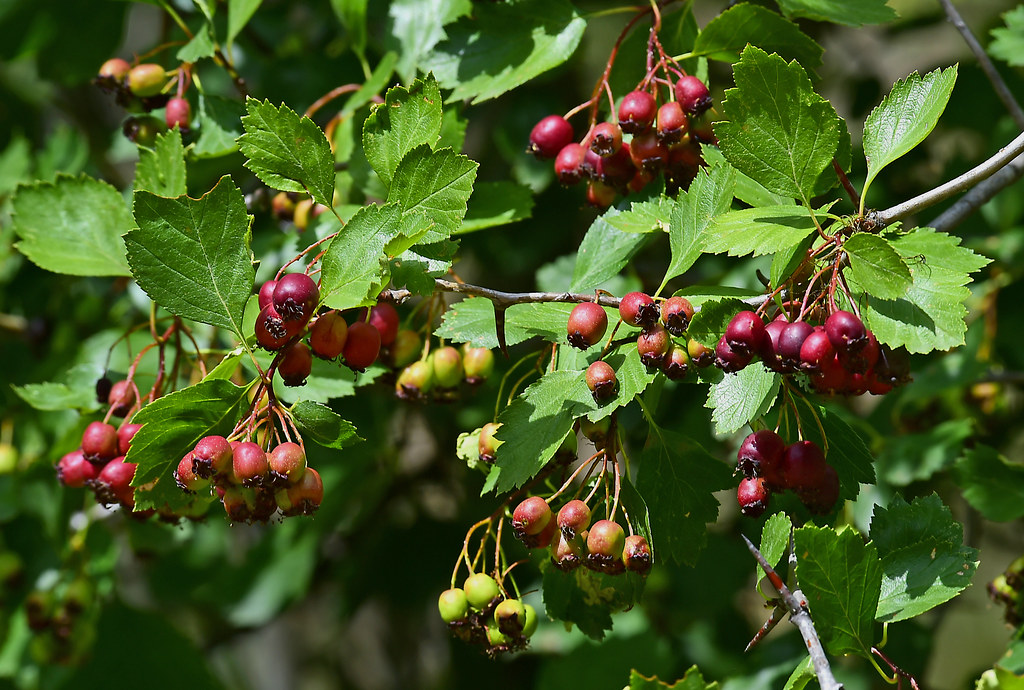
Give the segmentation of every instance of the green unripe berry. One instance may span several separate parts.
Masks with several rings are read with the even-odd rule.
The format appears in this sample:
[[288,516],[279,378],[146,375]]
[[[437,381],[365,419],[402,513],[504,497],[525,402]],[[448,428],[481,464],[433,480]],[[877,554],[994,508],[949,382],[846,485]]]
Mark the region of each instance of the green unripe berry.
[[136,66],[129,71],[127,77],[129,89],[137,96],[142,97],[154,96],[160,93],[167,80],[167,75],[162,66],[152,63],[143,63]]
[[534,634],[538,626],[538,618],[535,608],[528,604],[524,604],[524,620],[522,634],[525,637],[529,638]]
[[523,602],[517,599],[506,599],[499,603],[495,609],[494,614],[494,620],[500,631],[506,635],[513,636],[520,635],[525,628],[526,612]]
[[395,367],[403,367],[415,361],[420,355],[420,351],[422,348],[422,341],[419,335],[415,331],[404,329],[397,332],[394,342],[391,347],[393,362]]
[[491,376],[495,365],[494,353],[490,349],[483,347],[474,347],[464,346],[462,356],[462,360],[465,378],[469,385],[478,385]]
[[491,601],[499,595],[500,591],[497,582],[490,576],[485,573],[477,573],[469,576],[465,581],[463,588],[468,601],[471,606],[476,609],[482,609],[489,605]]
[[488,626],[486,629],[487,640],[489,645],[493,647],[507,644],[509,641],[508,637],[495,627]]
[[443,591],[439,597],[438,604],[439,612],[445,623],[450,623],[464,619],[468,613],[469,609],[469,603],[465,591],[460,588],[454,588]]
[[447,346],[435,350],[431,356],[436,384],[442,388],[454,388],[460,383],[463,377],[463,369],[462,358],[457,349]]
[[419,399],[429,392],[435,381],[434,369],[429,360],[420,360],[414,362],[403,369],[396,382],[395,388],[397,397],[404,399]]

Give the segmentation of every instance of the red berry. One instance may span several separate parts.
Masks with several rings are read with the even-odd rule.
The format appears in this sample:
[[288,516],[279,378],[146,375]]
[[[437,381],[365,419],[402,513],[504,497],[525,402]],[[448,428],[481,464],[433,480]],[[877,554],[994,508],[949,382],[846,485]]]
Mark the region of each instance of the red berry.
[[632,162],[636,168],[651,173],[660,170],[667,165],[670,156],[668,146],[656,136],[655,132],[651,131],[635,135],[629,145]]
[[849,377],[848,373],[837,355],[833,354],[820,362],[817,369],[810,374],[810,382],[816,391],[824,393],[838,392],[845,390]]
[[786,448],[785,441],[775,432],[767,429],[757,431],[749,435],[742,441],[737,454],[737,468],[747,477],[764,477],[769,487],[774,489],[781,488],[783,483],[780,473],[781,462]]
[[813,490],[821,485],[825,479],[826,463],[824,455],[820,448],[814,442],[805,440],[793,444],[787,447],[782,459],[780,470],[781,482],[784,487],[799,492]]
[[112,409],[111,414],[117,417],[123,417],[127,415],[135,404],[137,399],[134,386],[128,380],[122,380],[113,384],[107,398],[107,402],[111,405]]
[[120,456],[110,461],[90,484],[94,491],[99,502],[105,505],[110,505],[118,503],[126,507],[132,507],[134,503],[134,489],[130,485],[136,471],[136,464],[124,462],[124,457]]
[[254,331],[257,343],[266,350],[273,351],[279,350],[287,344],[305,324],[301,321],[284,321],[272,303],[261,309],[256,321]]
[[644,575],[649,572],[653,564],[653,559],[648,541],[642,535],[631,535],[625,538],[623,553],[623,562],[626,570]]
[[570,571],[582,565],[585,557],[585,538],[582,533],[576,536],[568,536],[563,530],[552,548],[551,559],[555,566],[563,571]]
[[741,479],[737,492],[737,498],[741,511],[744,516],[756,518],[762,515],[769,505],[771,493],[764,478],[760,477]]
[[592,131],[590,137],[590,149],[603,158],[608,157],[619,151],[622,146],[622,131],[618,124],[610,122],[603,122],[597,124]]
[[97,421],[89,424],[83,432],[81,444],[81,449],[87,461],[99,464],[105,463],[118,455],[118,440],[116,428],[109,424]]
[[141,427],[141,424],[125,423],[117,430],[118,446],[118,454],[123,455],[127,455],[132,441],[135,435]]
[[622,556],[625,543],[625,533],[623,527],[616,522],[605,519],[594,523],[590,529],[586,540],[588,553],[586,565],[591,569],[612,574],[624,571]]
[[660,311],[661,315],[661,319],[669,333],[677,337],[683,335],[687,328],[694,314],[694,309],[691,303],[686,298],[678,296],[674,296],[662,302]]
[[681,105],[676,101],[670,101],[665,103],[659,108],[657,116],[657,136],[668,145],[680,141],[687,132],[690,125]]
[[827,363],[835,357],[835,351],[828,337],[823,328],[818,326],[805,339],[800,349],[801,368],[807,371],[814,372],[820,370],[823,362]]
[[[273,303],[273,294],[277,284],[277,280],[269,280],[262,285],[258,294],[258,305],[261,311],[262,310]],[[285,195],[284,191],[277,196]],[[285,196],[286,200],[289,197]]]
[[761,317],[753,311],[746,310],[738,313],[733,317],[727,327],[725,334],[726,341],[731,349],[738,354],[755,356],[761,352],[767,336],[764,323]]
[[118,81],[122,81],[131,69],[130,64],[122,58],[111,58],[102,64],[98,72],[99,77],[106,77]]
[[249,441],[239,443],[232,451],[232,469],[235,479],[245,487],[253,487],[262,486],[268,482],[270,469],[266,452],[257,444]]
[[208,479],[198,477],[194,472],[194,457],[193,452],[189,451],[182,459],[176,469],[175,474],[175,481],[180,490],[186,493],[192,494],[209,486],[210,483]]
[[602,360],[597,360],[590,365],[586,372],[586,382],[596,402],[600,403],[611,398],[615,395],[618,385],[616,374],[613,368],[606,362]]
[[[631,148],[629,144],[623,144],[618,151],[607,157],[596,156],[596,164],[594,168],[594,176],[606,185],[617,189],[621,189],[630,183],[636,174],[638,168],[634,165],[631,155]],[[608,206],[614,199],[614,195],[608,198]]]
[[780,319],[776,319],[765,325],[765,331],[767,336],[762,342],[762,350],[758,353],[766,367],[774,371],[780,372],[784,372],[788,370],[783,364],[777,353],[781,334],[789,324],[786,320]]
[[203,438],[196,445],[193,451],[193,473],[200,478],[225,477],[231,472],[233,455],[232,445],[223,436],[211,435]]
[[619,126],[623,132],[636,135],[648,131],[655,119],[657,106],[654,96],[647,92],[638,90],[626,94],[619,106],[618,113]]
[[659,308],[651,296],[641,292],[630,292],[623,296],[619,305],[620,318],[627,324],[646,328],[652,326],[657,320],[659,316]]
[[824,329],[834,349],[839,353],[853,353],[858,351],[867,344],[867,331],[861,319],[851,312],[840,310],[831,314],[824,323]]
[[615,188],[599,180],[593,180],[587,185],[586,198],[587,204],[602,211],[611,206],[615,199],[616,193]]
[[591,518],[591,512],[586,503],[578,499],[573,499],[562,506],[557,515],[556,520],[558,526],[563,533],[567,533],[571,537],[580,534],[589,527]]
[[279,490],[276,495],[277,503],[286,517],[301,515],[312,515],[317,511],[322,502],[324,490],[321,478],[318,471],[308,466],[297,483],[285,489]]
[[348,335],[348,324],[337,310],[331,310],[317,317],[309,329],[309,342],[313,353],[319,357],[326,359],[334,359],[342,353]]
[[530,143],[526,151],[540,158],[554,158],[563,148],[571,143],[573,139],[573,130],[571,125],[565,118],[558,115],[549,115],[538,122],[533,128],[530,135]]
[[165,121],[169,130],[177,127],[182,130],[189,130],[191,119],[191,108],[187,99],[176,97],[172,97],[167,103],[165,107]]
[[299,340],[286,348],[278,365],[278,372],[286,386],[294,387],[304,385],[311,372],[312,364],[312,355],[309,346]]
[[864,343],[859,349],[843,352],[837,347],[837,351],[845,369],[854,374],[863,374],[872,369],[879,360],[880,352],[880,346],[873,333],[868,331]]
[[378,329],[363,321],[358,321],[349,326],[347,336],[343,351],[343,356],[346,366],[357,371],[363,371],[375,362],[380,350],[380,333]]
[[711,98],[708,88],[701,80],[694,76],[690,75],[681,78],[675,85],[675,92],[676,98],[684,111],[691,115],[700,115],[711,106]]
[[494,462],[497,448],[502,442],[494,437],[494,435],[501,425],[497,423],[491,422],[484,425],[481,430],[478,439],[478,454],[480,461],[489,464]]
[[86,460],[81,450],[77,450],[63,456],[56,465],[57,479],[65,486],[72,488],[82,488],[90,480],[94,479],[100,472],[93,463]]
[[726,340],[726,338],[723,334],[716,346],[714,364],[726,373],[734,373],[739,371],[746,367],[752,360],[754,354],[746,353],[746,354],[735,351]]
[[637,346],[641,362],[649,369],[660,368],[672,345],[671,337],[666,329],[659,323],[655,323],[655,325],[646,330],[642,331],[637,340]]
[[566,186],[574,185],[581,181],[585,174],[583,167],[585,158],[588,150],[579,143],[570,143],[562,148],[557,155],[554,164],[555,173],[560,183]]
[[662,363],[662,369],[668,379],[675,380],[684,379],[689,370],[691,360],[685,347],[672,343],[669,350]]
[[520,502],[513,512],[512,519],[512,525],[518,539],[520,535],[531,536],[537,535],[544,531],[553,517],[550,507],[546,501],[540,496],[532,496]]
[[814,327],[804,321],[798,321],[787,324],[779,336],[777,350],[780,362],[788,369],[796,369],[801,364],[801,347],[808,336],[814,331]]
[[584,351],[599,341],[606,331],[608,323],[607,314],[599,304],[592,302],[583,302],[575,306],[568,319],[567,326],[569,344]]
[[817,514],[825,514],[831,512],[840,495],[840,483],[835,469],[830,465],[826,465],[823,480],[814,488],[805,490],[799,493],[800,499],[811,512]]
[[307,466],[305,453],[300,445],[292,442],[284,442],[275,447],[268,456],[268,463],[270,470],[270,478],[275,485],[282,486],[293,484],[298,481],[306,470]]
[[296,321],[303,323],[307,322],[312,316],[319,300],[319,289],[315,281],[304,273],[291,273],[283,276],[278,280],[273,292],[273,306],[285,322]]
[[[393,344],[399,329],[399,316],[395,308],[390,303],[382,302],[373,306],[370,310],[369,318],[368,322],[379,331],[381,346],[389,346]],[[365,311],[361,311],[359,320],[364,320],[365,315]]]

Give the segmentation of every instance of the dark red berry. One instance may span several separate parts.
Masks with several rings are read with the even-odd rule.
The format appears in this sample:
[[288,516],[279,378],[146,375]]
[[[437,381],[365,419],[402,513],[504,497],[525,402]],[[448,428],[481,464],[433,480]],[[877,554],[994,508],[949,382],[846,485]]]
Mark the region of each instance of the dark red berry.
[[[273,294],[277,284],[277,280],[269,280],[262,285],[258,294],[258,305],[261,310],[273,303]],[[282,192],[281,194],[286,194]]]
[[[637,172],[637,168],[634,164],[631,155],[631,148],[629,144],[622,144],[618,151],[607,157],[597,157],[595,168],[595,177],[605,184],[618,190],[623,188],[631,182]],[[613,195],[609,200],[609,204],[615,199]]]
[[110,392],[112,388],[113,384],[111,380],[108,376],[104,375],[97,380],[95,385],[96,399],[99,404],[107,404]]
[[760,516],[767,510],[770,500],[771,492],[764,478],[759,477],[745,478],[740,481],[737,492],[737,498],[741,511],[744,516],[755,518]]
[[169,130],[177,127],[182,130],[189,130],[191,119],[191,108],[187,99],[176,97],[172,97],[168,101],[165,107],[165,121]]
[[580,534],[589,527],[591,518],[591,512],[586,503],[578,499],[573,499],[562,506],[557,515],[556,520],[558,527],[564,534],[568,534],[570,538]]
[[823,362],[827,363],[835,357],[835,351],[827,335],[822,327],[816,327],[805,339],[800,349],[801,368],[807,371],[814,372],[820,370]]
[[660,368],[672,345],[671,337],[668,332],[659,322],[652,327],[641,332],[637,340],[637,346],[641,362],[649,369]]
[[817,487],[800,492],[799,497],[804,504],[813,514],[828,514],[833,508],[840,495],[840,483],[835,469],[830,465],[826,465],[823,479]]
[[731,349],[738,354],[755,356],[761,352],[767,336],[764,323],[760,316],[754,312],[748,310],[737,313],[731,320],[727,327],[725,334],[726,341]]
[[653,564],[653,559],[648,541],[642,535],[629,535],[625,540],[622,557],[625,569],[643,575],[647,574],[650,570]]
[[615,395],[618,385],[616,374],[613,368],[606,362],[602,360],[597,360],[590,365],[586,372],[586,382],[596,402],[600,403],[609,399]]
[[278,280],[273,292],[273,306],[285,322],[296,321],[304,323],[311,318],[319,300],[319,289],[315,281],[304,273],[291,273],[283,276]]
[[272,303],[262,309],[256,320],[254,331],[257,343],[262,347],[270,351],[277,351],[286,345],[298,332],[305,323],[301,321],[284,321]]
[[694,309],[691,303],[686,298],[679,296],[673,296],[666,300],[661,305],[661,319],[670,334],[678,337],[683,335],[687,328],[694,314]]
[[619,126],[623,132],[636,135],[648,131],[656,118],[657,106],[654,96],[647,92],[637,90],[626,94],[620,104],[618,111]]
[[669,159],[669,150],[667,145],[656,136],[655,132],[651,131],[635,135],[629,145],[632,162],[637,169],[653,173],[665,167]]
[[625,533],[623,527],[616,522],[607,519],[596,522],[591,526],[586,541],[588,554],[586,564],[588,568],[601,572],[612,574],[621,572],[625,569],[622,560],[622,555],[625,543]]
[[620,299],[619,310],[620,317],[626,324],[645,328],[653,325],[659,317],[659,308],[651,296],[641,292],[629,292]]
[[734,373],[739,371],[746,367],[753,360],[753,354],[746,354],[737,352],[731,347],[723,334],[716,346],[714,362],[716,366],[726,373]]
[[528,537],[524,537],[522,541],[529,548],[547,548],[556,540],[560,533],[555,520],[551,519],[539,534]]
[[118,445],[118,455],[127,455],[132,441],[135,435],[141,427],[141,424],[127,423],[121,426],[117,431]]
[[695,116],[699,115],[706,111],[711,105],[711,98],[707,86],[697,77],[690,75],[681,78],[675,85],[675,91],[676,99],[686,113]]
[[112,406],[111,415],[118,417],[123,417],[127,415],[135,404],[137,399],[134,387],[132,383],[126,380],[122,380],[113,384],[108,397],[107,402]]
[[278,367],[278,372],[286,386],[294,387],[304,385],[311,372],[312,364],[312,355],[309,346],[300,341],[287,347],[282,354]]
[[[512,519],[512,526],[517,538],[525,542],[527,537],[535,537],[541,534],[553,520],[553,515],[550,507],[544,499],[538,496],[532,496],[519,503],[513,512]],[[535,544],[525,544],[532,549]]]
[[363,371],[375,362],[380,350],[380,332],[373,326],[363,321],[357,321],[349,327],[343,350],[343,356],[346,366],[357,371]]
[[824,324],[825,331],[834,349],[839,353],[852,353],[858,351],[867,344],[867,331],[861,319],[851,312],[840,310],[829,315]]
[[322,480],[318,472],[313,467],[307,467],[297,483],[284,489],[279,490],[276,495],[277,503],[285,516],[290,517],[300,515],[313,515],[321,505],[324,492]]
[[81,449],[87,461],[99,464],[105,463],[118,455],[118,440],[116,428],[112,425],[97,421],[89,424],[83,432],[81,444]]
[[196,445],[192,453],[194,462],[193,471],[195,475],[201,478],[224,477],[231,473],[233,454],[232,446],[225,437],[214,435],[203,437]]
[[662,363],[662,369],[668,379],[677,380],[684,378],[687,374],[689,370],[691,360],[685,347],[672,343],[669,350]]
[[765,326],[765,331],[767,336],[762,343],[762,349],[759,355],[766,367],[774,371],[781,372],[789,371],[783,363],[778,355],[778,346],[781,334],[789,324],[786,320],[777,319],[772,321]]
[[859,349],[843,352],[837,348],[840,360],[847,371],[853,374],[863,374],[874,368],[880,357],[880,346],[873,333],[868,331],[864,343]]
[[573,129],[571,125],[564,117],[557,115],[549,115],[538,122],[533,128],[530,135],[530,142],[526,152],[533,154],[539,158],[554,158],[566,146],[573,141]]
[[747,477],[764,477],[770,488],[777,489],[782,488],[782,478],[780,473],[781,463],[786,447],[784,440],[775,432],[765,429],[749,434],[742,442],[737,453],[737,468]]
[[266,453],[258,444],[246,441],[239,443],[232,451],[232,469],[235,479],[245,487],[253,487],[262,486],[268,482],[270,469]]
[[569,344],[584,351],[602,339],[606,331],[608,323],[607,314],[599,304],[592,302],[584,302],[576,305],[569,315],[567,326]]
[[95,479],[99,472],[96,465],[86,460],[81,450],[77,450],[63,456],[56,465],[57,479],[65,486],[72,488],[83,488],[89,480]]
[[826,462],[823,452],[814,442],[805,440],[794,443],[787,447],[783,455],[780,471],[781,482],[784,487],[799,492],[813,490],[821,485],[825,477]]
[[590,149],[603,158],[608,157],[619,151],[622,146],[622,131],[618,124],[610,122],[603,122],[597,124],[592,131],[590,137]]
[[555,173],[560,183],[566,186],[574,185],[581,181],[586,174],[584,170],[584,162],[588,150],[579,143],[570,143],[561,149],[557,155],[554,164]]
[[[396,309],[390,303],[382,302],[373,306],[370,310],[368,322],[380,332],[380,340],[381,346],[389,346],[394,343],[399,327],[400,319]],[[365,312],[361,311],[359,320],[364,320]]]
[[326,359],[333,359],[339,356],[342,352],[347,338],[348,326],[345,320],[337,310],[332,310],[318,316],[309,329],[309,342],[313,353],[319,357]]
[[676,101],[670,101],[665,103],[659,108],[657,116],[657,136],[667,144],[675,143],[681,140],[689,128],[689,122],[681,105]]
[[284,442],[275,447],[268,456],[268,463],[270,470],[270,477],[274,486],[284,486],[296,483],[305,471],[307,467],[305,453],[299,444],[291,442]]
[[786,325],[780,334],[777,347],[778,357],[783,366],[791,370],[799,367],[801,363],[801,347],[808,336],[814,331],[814,327],[805,321],[796,321]]
[[811,373],[810,381],[815,390],[822,393],[830,393],[844,391],[848,383],[849,375],[838,356],[834,354],[824,359],[819,363],[818,368]]

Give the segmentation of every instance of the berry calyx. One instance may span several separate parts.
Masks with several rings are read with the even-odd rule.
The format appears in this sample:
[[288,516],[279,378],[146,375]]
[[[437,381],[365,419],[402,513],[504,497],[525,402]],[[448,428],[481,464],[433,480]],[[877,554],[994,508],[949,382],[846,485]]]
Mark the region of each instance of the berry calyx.
[[193,457],[193,473],[200,478],[225,477],[230,473],[232,465],[233,455],[232,445],[223,436],[211,435],[203,438],[196,445],[192,453]]
[[102,464],[112,459],[118,455],[118,440],[116,427],[102,422],[96,421],[89,424],[83,432],[81,444],[81,449],[86,460],[98,464]]
[[573,536],[569,536],[563,531],[552,549],[551,558],[553,564],[562,571],[569,571],[581,566],[586,554],[585,537],[583,533]]
[[94,491],[99,502],[107,506],[117,503],[129,508],[134,505],[134,489],[130,484],[135,475],[136,464],[125,462],[123,457],[119,456],[107,463],[97,477],[90,484]]
[[311,372],[312,364],[312,355],[309,346],[300,341],[288,346],[283,353],[278,368],[278,372],[286,386],[295,387],[304,385]]
[[487,347],[465,347],[463,351],[462,360],[465,379],[469,385],[478,385],[491,376],[494,370],[495,360],[494,353]]
[[300,479],[307,469],[306,456],[301,446],[293,442],[284,442],[275,447],[267,457],[270,471],[270,478],[272,483],[278,486],[293,484]]
[[451,588],[441,593],[438,602],[438,607],[441,618],[446,623],[451,623],[465,619],[469,611],[469,604],[465,591],[461,588]]
[[502,441],[493,437],[501,425],[497,423],[491,422],[484,425],[481,429],[478,439],[478,453],[480,461],[489,464],[494,462],[497,448],[501,445]]
[[676,99],[684,111],[693,116],[698,116],[707,110],[711,104],[711,99],[708,87],[698,78],[688,74],[677,81],[674,88]]
[[161,65],[150,63],[141,63],[130,69],[127,75],[127,84],[132,93],[140,97],[149,97],[159,94],[167,80],[167,74]]
[[618,109],[618,119],[620,128],[623,132],[636,135],[647,131],[651,126],[656,116],[657,108],[654,96],[647,92],[636,90],[625,95]]
[[349,327],[342,354],[345,364],[351,369],[358,371],[363,371],[375,362],[380,350],[380,333],[378,329],[363,321],[357,321]]
[[538,122],[531,131],[527,152],[532,154],[541,159],[556,157],[563,148],[572,142],[574,134],[571,124],[563,117],[558,115],[549,115]]
[[254,331],[257,343],[267,351],[277,351],[284,347],[297,333],[303,326],[303,322],[293,321],[285,322],[272,303],[262,309],[256,320]]
[[627,324],[646,328],[652,326],[658,319],[660,312],[659,308],[651,296],[641,292],[630,292],[623,296],[619,304],[620,319]]
[[315,281],[304,273],[291,273],[283,276],[278,280],[273,292],[273,306],[285,322],[296,321],[304,323],[311,318],[319,300],[319,289]]
[[284,489],[279,490],[275,495],[276,502],[285,517],[291,517],[301,515],[313,515],[319,508],[322,502],[324,490],[322,480],[316,469],[307,466],[298,481]]
[[647,368],[652,369],[660,368],[665,357],[668,353],[672,345],[671,337],[666,329],[657,322],[654,326],[644,331],[638,336],[637,344],[640,360]]
[[555,173],[560,183],[565,186],[571,186],[580,182],[585,175],[584,168],[584,163],[588,149],[578,143],[573,142],[565,146],[558,152],[554,164]]
[[861,319],[851,312],[840,310],[832,313],[825,321],[824,328],[829,340],[836,352],[841,353],[853,353],[858,351],[867,344],[867,331]]
[[463,589],[470,606],[478,610],[486,608],[493,600],[499,596],[500,592],[497,582],[489,575],[485,573],[476,573],[467,577],[463,585]]
[[761,516],[767,509],[770,501],[771,491],[763,477],[750,477],[741,480],[737,491],[737,498],[741,512],[745,516],[755,518]]
[[640,535],[631,535],[625,538],[622,558],[626,570],[643,575],[647,574],[650,570],[653,564],[653,558],[650,550],[650,546],[646,538]]
[[567,326],[569,344],[584,351],[602,339],[606,331],[608,323],[607,314],[602,306],[594,302],[583,302],[575,306],[568,319]]
[[319,357],[330,360],[339,356],[343,351],[348,332],[348,326],[345,320],[337,310],[331,310],[317,317],[309,329],[309,343],[313,353]]
[[596,402],[600,403],[614,397],[618,387],[618,383],[615,371],[608,363],[602,360],[597,360],[590,365],[586,372],[586,382]]
[[780,466],[780,472],[781,482],[784,487],[798,492],[813,491],[824,483],[827,465],[824,454],[818,445],[811,441],[805,440],[796,442],[786,448]]
[[431,360],[433,371],[434,381],[440,388],[449,389],[456,387],[461,381],[463,377],[463,368],[462,357],[456,348],[448,346],[434,350],[431,355]]
[[494,612],[494,620],[499,630],[505,635],[514,637],[522,635],[525,626],[526,614],[524,603],[517,599],[505,599],[498,604]]
[[208,487],[211,482],[207,479],[197,477],[194,472],[194,461],[193,452],[189,451],[181,460],[175,471],[175,481],[179,489],[188,494],[193,494],[200,490]]
[[667,144],[675,143],[681,140],[689,128],[689,123],[682,107],[678,101],[670,101],[665,103],[659,108],[657,116],[657,137]]
[[587,537],[587,567],[599,571],[613,574],[624,570],[622,555],[625,543],[625,532],[621,525],[613,521],[605,519],[592,524]]
[[590,137],[590,149],[595,153],[603,158],[611,156],[617,152],[622,148],[622,130],[617,124],[610,122],[603,122],[597,124],[592,131]]
[[544,531],[553,518],[553,514],[547,502],[541,496],[532,496],[520,502],[513,512],[512,519],[512,525],[517,537],[521,539],[520,535],[529,536],[535,536]]
[[690,357],[691,361],[699,367],[704,368],[715,363],[716,355],[715,350],[709,348],[691,337],[687,342],[687,351]]
[[746,310],[738,313],[733,317],[727,327],[725,334],[726,341],[731,349],[738,354],[755,356],[761,352],[766,338],[765,324],[759,315],[752,311]]
[[662,302],[660,312],[662,321],[669,333],[678,337],[684,334],[694,314],[694,309],[691,303],[686,298],[679,296],[674,296]]
[[735,351],[726,340],[724,334],[716,344],[714,362],[716,366],[726,373],[734,373],[739,371],[746,367],[753,359],[753,354],[743,354]]
[[737,455],[737,469],[747,477],[764,477],[771,488],[782,488],[782,479],[780,473],[780,468],[786,445],[782,437],[772,430],[765,429],[751,433],[741,442]]
[[232,470],[236,480],[246,487],[259,487],[269,482],[270,467],[266,453],[258,444],[247,441],[236,445],[232,452]]
[[670,157],[668,146],[656,136],[655,132],[649,131],[642,134],[635,135],[629,145],[631,160],[636,168],[649,174],[653,174],[667,165]]
[[191,108],[187,99],[177,97],[173,97],[167,101],[165,108],[165,121],[168,128],[173,129],[177,127],[182,130],[189,130],[191,121]]

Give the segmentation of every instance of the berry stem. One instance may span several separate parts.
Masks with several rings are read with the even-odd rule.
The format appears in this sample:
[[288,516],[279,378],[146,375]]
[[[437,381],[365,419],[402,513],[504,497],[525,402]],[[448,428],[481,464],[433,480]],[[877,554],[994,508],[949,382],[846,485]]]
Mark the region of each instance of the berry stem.
[[347,93],[357,91],[363,86],[359,84],[351,83],[336,87],[320,97],[309,106],[303,116],[312,119],[316,112],[331,101]]

